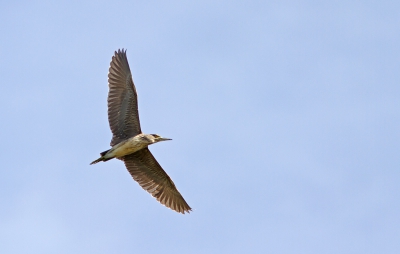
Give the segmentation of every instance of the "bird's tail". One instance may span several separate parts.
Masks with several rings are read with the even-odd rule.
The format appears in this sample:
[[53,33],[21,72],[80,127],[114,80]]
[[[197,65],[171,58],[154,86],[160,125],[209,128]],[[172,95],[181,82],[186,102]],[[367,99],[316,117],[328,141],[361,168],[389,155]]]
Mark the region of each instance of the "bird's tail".
[[104,158],[104,157],[110,149],[106,151],[100,153],[101,157],[97,159],[90,163],[90,165],[95,164],[101,161],[107,161],[113,158],[106,158],[108,159]]
[[104,157],[101,157],[97,159],[90,163],[90,165],[95,164],[101,161],[104,161]]

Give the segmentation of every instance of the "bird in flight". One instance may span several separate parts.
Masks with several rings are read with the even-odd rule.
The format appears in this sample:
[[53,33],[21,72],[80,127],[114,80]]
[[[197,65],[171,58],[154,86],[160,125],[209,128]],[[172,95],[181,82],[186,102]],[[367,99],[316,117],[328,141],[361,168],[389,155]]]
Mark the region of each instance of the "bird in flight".
[[147,191],[161,203],[167,207],[180,213],[189,213],[191,209],[175,186],[171,179],[156,160],[148,148],[148,146],[162,141],[172,140],[156,134],[144,134],[141,130],[138,111],[137,93],[133,81],[126,54],[126,50],[122,49],[117,51],[112,58],[110,65],[108,77],[109,88],[108,99],[108,117],[109,123],[113,136],[110,144],[112,148],[101,153],[99,158],[91,163],[91,165],[102,161],[104,162],[114,158],[122,160],[134,180],[137,181],[142,188]]

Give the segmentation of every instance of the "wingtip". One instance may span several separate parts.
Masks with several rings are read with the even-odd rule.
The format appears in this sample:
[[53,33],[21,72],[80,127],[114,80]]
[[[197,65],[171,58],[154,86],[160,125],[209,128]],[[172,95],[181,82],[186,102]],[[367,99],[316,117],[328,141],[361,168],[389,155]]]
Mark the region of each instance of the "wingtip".
[[186,210],[183,211],[182,214],[185,214],[185,212],[188,214],[190,214],[192,211],[191,207],[190,209]]
[[167,207],[174,211],[179,212],[177,213],[186,214],[184,213],[190,214],[191,211],[192,213],[192,208],[186,204],[187,207],[183,206],[177,207],[171,207],[165,206]]
[[187,207],[189,208],[184,211],[189,214],[193,211],[191,207]]
[[[165,198],[163,201],[162,197],[156,197],[157,201],[159,201],[159,203],[175,212],[183,214],[188,213],[189,215],[191,211],[192,213],[192,208],[183,200],[185,202],[183,203],[179,203],[175,202],[172,200],[168,200],[168,202],[165,202]],[[181,198],[183,199],[183,197]]]
[[123,49],[118,49],[118,50],[114,52],[115,56],[122,54],[126,54],[127,49],[121,48]]

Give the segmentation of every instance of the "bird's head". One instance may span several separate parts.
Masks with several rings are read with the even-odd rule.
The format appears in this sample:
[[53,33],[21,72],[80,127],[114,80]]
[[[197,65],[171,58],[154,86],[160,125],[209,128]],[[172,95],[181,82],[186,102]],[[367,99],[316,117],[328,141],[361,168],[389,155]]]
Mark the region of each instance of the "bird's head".
[[150,140],[152,144],[155,143],[163,141],[172,140],[172,139],[161,137],[160,135],[156,134],[151,134],[147,135],[147,136],[149,140]]

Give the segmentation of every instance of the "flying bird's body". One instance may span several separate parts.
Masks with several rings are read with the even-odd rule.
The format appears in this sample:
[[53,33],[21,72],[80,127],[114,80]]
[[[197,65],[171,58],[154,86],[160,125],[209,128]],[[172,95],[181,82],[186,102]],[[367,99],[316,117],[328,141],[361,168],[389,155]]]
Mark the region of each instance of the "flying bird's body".
[[170,139],[162,137],[156,134],[143,134],[140,127],[136,89],[133,82],[125,51],[118,50],[113,57],[110,65],[109,74],[108,117],[110,126],[113,136],[111,143],[112,148],[99,154],[102,156],[90,164],[93,164],[115,158],[123,160],[129,172],[142,188],[146,190],[158,200],[162,204],[178,212],[183,213],[191,211],[191,209],[179,192],[170,178],[162,168],[148,149],[149,145]]
[[143,139],[144,135],[142,134],[138,134],[138,135],[128,139],[119,143],[113,147],[104,155],[105,159],[111,159],[117,157],[117,158],[121,158],[125,156],[138,151],[148,146],[149,145],[147,142],[143,142]]
[[[101,157],[90,164],[94,164],[101,161],[106,161],[114,158],[118,158],[120,159],[127,155],[134,153],[146,147],[151,144],[156,143],[154,136],[152,136],[157,134],[153,134],[149,135],[147,134],[138,134],[138,135],[120,142],[112,147],[112,148],[106,151],[101,153]],[[171,139],[161,138],[164,140],[169,140]]]

